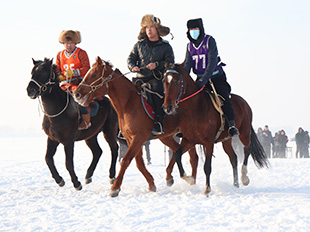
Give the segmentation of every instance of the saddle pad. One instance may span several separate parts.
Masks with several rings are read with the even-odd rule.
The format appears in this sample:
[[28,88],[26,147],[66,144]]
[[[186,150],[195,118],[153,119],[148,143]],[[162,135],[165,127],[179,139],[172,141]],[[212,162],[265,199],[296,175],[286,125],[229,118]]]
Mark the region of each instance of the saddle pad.
[[155,119],[155,114],[153,109],[151,105],[146,101],[145,97],[143,97],[142,93],[141,96],[141,101],[145,111],[149,117],[153,120]]

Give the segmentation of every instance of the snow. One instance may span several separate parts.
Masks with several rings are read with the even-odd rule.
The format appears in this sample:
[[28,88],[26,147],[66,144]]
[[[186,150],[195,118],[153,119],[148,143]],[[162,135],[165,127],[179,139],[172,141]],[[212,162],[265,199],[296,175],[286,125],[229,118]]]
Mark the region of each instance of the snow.
[[[270,169],[257,169],[252,159],[249,160],[248,173],[250,180],[249,186],[243,186],[240,181],[240,170],[239,175],[240,189],[232,186],[232,169],[227,156],[223,151],[220,145],[215,145],[211,179],[212,192],[208,198],[203,194],[205,178],[201,156],[199,162],[197,185],[190,186],[180,179],[176,166],[173,173],[176,183],[171,187],[167,187],[165,180],[165,163],[169,154],[165,154],[163,145],[157,140],[151,142],[151,149],[152,165],[146,166],[155,179],[157,192],[148,192],[147,182],[137,169],[134,160],[126,171],[120,194],[117,198],[109,197],[110,189],[108,170],[110,162],[110,151],[102,136],[99,136],[100,143],[104,151],[93,177],[93,182],[88,185],[83,184],[83,188],[80,192],[75,190],[70,180],[69,174],[65,168],[63,147],[59,146],[55,157],[56,167],[66,182],[65,186],[61,188],[53,181],[44,159],[46,142],[46,137],[40,137],[0,138],[0,231],[144,231],[295,231],[310,231],[310,159],[270,159]],[[91,160],[91,154],[83,141],[75,144],[75,169],[80,181],[84,181],[86,170]],[[182,159],[187,174],[191,172],[188,155],[184,154]],[[119,162],[116,169],[119,170]]]

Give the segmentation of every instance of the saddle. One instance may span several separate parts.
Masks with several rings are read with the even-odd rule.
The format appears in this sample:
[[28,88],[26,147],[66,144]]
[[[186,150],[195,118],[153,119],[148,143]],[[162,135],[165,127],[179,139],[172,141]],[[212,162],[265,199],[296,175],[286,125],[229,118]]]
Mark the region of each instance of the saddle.
[[155,116],[154,105],[151,99],[151,94],[159,94],[157,93],[152,91],[151,88],[150,84],[141,82],[142,81],[136,81],[138,82],[134,82],[134,84],[136,88],[138,93],[141,97],[141,102],[146,113],[152,120],[155,120]]

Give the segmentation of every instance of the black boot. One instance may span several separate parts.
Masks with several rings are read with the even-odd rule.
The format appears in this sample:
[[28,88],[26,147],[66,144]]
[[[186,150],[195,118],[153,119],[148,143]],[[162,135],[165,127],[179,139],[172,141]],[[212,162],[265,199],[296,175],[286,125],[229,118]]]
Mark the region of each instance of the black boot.
[[236,121],[232,120],[228,122],[229,127],[228,129],[228,133],[230,137],[232,137],[236,135],[239,135],[240,134],[238,130],[235,126],[235,122]]

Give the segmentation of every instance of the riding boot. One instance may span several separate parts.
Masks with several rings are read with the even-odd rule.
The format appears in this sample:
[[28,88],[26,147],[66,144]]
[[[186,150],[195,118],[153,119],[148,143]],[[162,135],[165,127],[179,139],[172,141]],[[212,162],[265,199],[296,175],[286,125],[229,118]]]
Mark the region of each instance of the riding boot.
[[154,136],[159,135],[164,133],[163,126],[163,117],[159,117],[161,116],[157,117],[156,117],[155,121],[154,126],[151,131]]
[[229,122],[228,120],[228,127],[229,125],[228,132],[229,136],[232,137],[236,135],[239,135],[239,131],[238,130],[235,126],[235,122],[234,120],[230,120]]
[[88,114],[83,114],[81,115],[83,119],[83,120],[80,124],[78,128],[78,130],[83,130],[87,129],[91,126],[90,117],[90,113],[86,113]]

